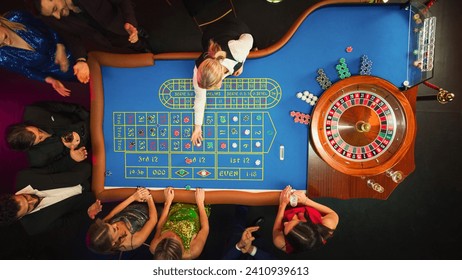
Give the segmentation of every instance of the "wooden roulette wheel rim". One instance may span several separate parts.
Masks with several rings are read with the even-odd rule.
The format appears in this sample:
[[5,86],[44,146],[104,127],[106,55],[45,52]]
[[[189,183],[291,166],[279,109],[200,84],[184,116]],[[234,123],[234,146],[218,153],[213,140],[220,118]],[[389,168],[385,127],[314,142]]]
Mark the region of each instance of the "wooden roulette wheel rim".
[[399,89],[389,82],[381,78],[369,76],[354,76],[342,80],[334,84],[323,93],[313,111],[311,125],[311,142],[315,151],[331,167],[343,173],[354,176],[374,176],[385,172],[397,164],[405,155],[411,146],[415,135],[415,120],[412,108],[407,98]]

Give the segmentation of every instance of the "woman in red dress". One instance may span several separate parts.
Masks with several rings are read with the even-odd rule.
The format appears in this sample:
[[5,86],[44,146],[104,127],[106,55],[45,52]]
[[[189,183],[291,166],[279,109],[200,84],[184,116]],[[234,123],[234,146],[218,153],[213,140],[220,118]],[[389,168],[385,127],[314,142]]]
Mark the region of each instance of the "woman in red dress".
[[[339,221],[339,218],[336,212],[330,208],[314,201],[308,198],[303,191],[294,191],[291,186],[286,186],[286,188],[281,192],[278,211],[275,220],[273,228],[273,244],[279,249],[287,253],[293,253],[307,251],[316,248],[325,244],[327,240],[332,237]],[[293,206],[286,207],[289,203]]]

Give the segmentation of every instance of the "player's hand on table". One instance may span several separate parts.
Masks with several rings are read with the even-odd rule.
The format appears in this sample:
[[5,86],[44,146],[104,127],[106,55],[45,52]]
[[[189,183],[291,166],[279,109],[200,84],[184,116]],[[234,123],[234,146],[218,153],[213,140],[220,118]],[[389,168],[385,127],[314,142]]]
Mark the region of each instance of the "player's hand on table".
[[150,197],[150,191],[143,187],[137,187],[137,189],[135,193],[133,194],[134,200],[138,201],[139,202],[145,202],[148,198],[149,195]]
[[171,204],[174,198],[174,191],[173,187],[168,187],[164,189],[164,193],[165,203],[167,203]]
[[300,190],[296,190],[291,193],[297,197],[297,200],[300,205],[301,204],[305,205],[308,200],[308,198],[305,193],[306,192],[304,192]]
[[201,188],[197,188],[195,192],[195,197],[196,203],[199,207],[199,205],[204,205],[205,197],[205,191]]
[[77,162],[80,162],[86,159],[87,157],[87,151],[85,147],[82,147],[76,150],[74,145],[71,145],[70,150],[70,155],[73,160]]
[[83,61],[79,61],[74,65],[73,70],[74,68],[74,74],[80,82],[85,84],[89,82],[90,76],[89,77],[90,71],[87,62]]
[[194,130],[191,137],[191,140],[194,146],[200,146],[202,143],[203,138],[202,135],[202,130],[201,125],[195,125]]
[[290,196],[292,192],[292,187],[289,185],[288,184],[281,192],[279,201],[280,205],[285,205],[289,204],[290,200]]

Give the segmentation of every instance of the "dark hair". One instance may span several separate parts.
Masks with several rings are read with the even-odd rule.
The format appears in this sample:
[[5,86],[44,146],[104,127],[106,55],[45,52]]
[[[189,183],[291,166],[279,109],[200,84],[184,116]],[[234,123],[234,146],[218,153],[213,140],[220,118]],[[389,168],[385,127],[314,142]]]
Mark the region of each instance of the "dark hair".
[[9,225],[18,220],[18,215],[17,217],[18,212],[20,209],[19,205],[12,194],[5,194],[0,196],[0,224],[1,226],[5,226]]
[[20,124],[10,125],[7,129],[7,134],[6,140],[10,148],[14,150],[25,151],[29,149],[33,146],[36,139],[35,135],[30,131],[28,131],[25,127],[32,126],[25,123]]
[[29,12],[35,16],[37,16],[41,15],[41,0],[24,0],[25,4],[26,7]]
[[287,242],[291,245],[294,250],[294,253],[307,251],[318,248],[324,244],[327,239],[333,236],[333,230],[321,224],[314,224],[309,217],[305,214],[306,222],[301,222],[294,226],[292,230],[288,232],[286,236]]
[[87,246],[90,250],[96,253],[105,254],[111,254],[117,252],[120,248],[120,244],[124,241],[125,236],[121,236],[113,246],[113,241],[109,234],[109,228],[108,223],[103,222],[99,217],[89,228],[87,234],[86,240]]
[[156,260],[177,260],[182,259],[182,247],[179,241],[176,240],[172,238],[165,238],[159,242],[154,251],[153,255],[153,259]]

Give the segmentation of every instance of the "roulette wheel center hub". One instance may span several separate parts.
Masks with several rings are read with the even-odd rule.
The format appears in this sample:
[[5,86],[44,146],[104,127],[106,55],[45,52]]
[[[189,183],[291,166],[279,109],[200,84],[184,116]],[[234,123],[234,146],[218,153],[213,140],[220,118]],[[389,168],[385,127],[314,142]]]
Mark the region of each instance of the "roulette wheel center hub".
[[379,120],[377,116],[373,111],[363,105],[351,107],[345,110],[340,117],[338,123],[338,130],[341,137],[347,143],[354,146],[362,146],[370,144],[377,136],[379,129]]
[[358,121],[355,126],[356,130],[356,131],[361,132],[369,132],[371,128],[371,125],[368,123],[364,121]]

